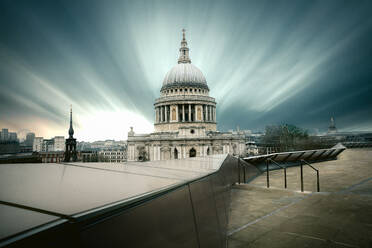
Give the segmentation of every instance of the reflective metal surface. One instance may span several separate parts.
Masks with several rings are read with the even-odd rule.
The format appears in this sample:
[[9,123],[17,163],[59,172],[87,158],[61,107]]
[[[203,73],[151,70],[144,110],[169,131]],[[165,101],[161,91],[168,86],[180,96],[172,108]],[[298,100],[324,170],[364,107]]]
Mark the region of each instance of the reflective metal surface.
[[183,247],[187,248],[198,247],[197,238],[188,186],[186,186],[171,192],[137,207],[129,209],[129,210],[97,223],[82,231],[81,236],[82,246],[87,247],[166,247],[172,248],[175,247]]
[[18,164],[14,165],[0,165],[0,200],[25,205],[31,207],[55,212],[67,215],[71,215],[121,200],[130,198],[148,192],[163,188],[181,182],[181,180],[122,173],[64,165],[54,164],[35,164]]
[[218,174],[213,175],[210,177],[210,181],[212,185],[212,187],[214,198],[217,216],[217,218],[219,225],[219,234],[221,241],[222,246],[223,248],[225,243],[226,245],[226,236],[228,217],[229,205],[230,205],[226,198],[225,194],[229,192],[228,191],[227,187],[224,187],[223,179],[222,175],[218,173]]
[[4,239],[4,238],[42,225],[59,219],[59,217],[53,216],[32,211],[15,207],[0,204],[0,240]]
[[136,197],[194,179],[212,173],[218,169],[226,155],[206,158],[197,158],[184,160],[162,161],[143,163],[133,163],[129,165],[122,164],[118,165],[101,163],[92,164],[84,163],[60,164],[12,164],[0,166],[0,200],[15,203],[68,215],[72,215],[119,201]]
[[[237,182],[240,168],[237,158],[227,155],[218,155],[179,160],[119,164],[99,163],[42,164],[0,165],[0,200],[22,205],[35,211],[51,211],[69,222],[54,231],[47,230],[33,237],[39,247],[49,246],[62,236],[65,247],[73,244],[80,247],[225,247],[228,215],[230,200],[230,186]],[[254,166],[245,163],[248,177],[256,176],[259,172]],[[16,223],[21,220],[10,216],[10,220]],[[24,239],[22,245],[29,243],[28,239]],[[48,233],[59,233],[52,236]],[[14,233],[9,228],[8,233]]]
[[210,181],[210,177],[207,177],[189,184],[189,185],[195,218],[198,234],[200,247],[218,247],[221,245],[220,234],[220,227],[215,204],[215,199],[213,189]]

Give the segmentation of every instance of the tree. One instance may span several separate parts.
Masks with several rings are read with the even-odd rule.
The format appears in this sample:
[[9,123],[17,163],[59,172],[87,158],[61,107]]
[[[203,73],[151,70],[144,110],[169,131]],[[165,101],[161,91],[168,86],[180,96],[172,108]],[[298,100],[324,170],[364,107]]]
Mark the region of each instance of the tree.
[[282,124],[280,125],[274,125],[266,126],[265,130],[265,134],[262,139],[264,145],[272,147],[278,147],[280,151],[291,151],[305,148],[302,146],[306,143],[309,137],[307,130],[301,128],[294,125],[288,124]]

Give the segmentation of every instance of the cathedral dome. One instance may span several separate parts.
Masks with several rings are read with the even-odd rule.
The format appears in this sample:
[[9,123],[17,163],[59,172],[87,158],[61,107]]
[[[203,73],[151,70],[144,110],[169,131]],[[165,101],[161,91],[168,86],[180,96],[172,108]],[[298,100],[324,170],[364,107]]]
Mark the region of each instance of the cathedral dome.
[[188,63],[180,63],[173,67],[166,75],[163,82],[163,88],[173,87],[178,86],[195,86],[203,88],[208,88],[206,80],[200,69],[193,65]]
[[191,64],[191,60],[189,57],[189,49],[187,45],[187,42],[185,38],[185,30],[183,30],[183,38],[181,42],[181,48],[179,49],[180,53],[177,65],[172,68],[166,75],[164,79],[161,91],[175,87],[196,87],[205,89],[209,90],[207,84],[206,80],[203,74],[200,69],[195,66]]

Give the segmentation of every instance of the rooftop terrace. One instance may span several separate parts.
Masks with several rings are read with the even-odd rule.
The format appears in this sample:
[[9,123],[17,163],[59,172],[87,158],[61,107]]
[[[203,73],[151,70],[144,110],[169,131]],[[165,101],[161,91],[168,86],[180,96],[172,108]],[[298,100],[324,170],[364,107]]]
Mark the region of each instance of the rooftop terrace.
[[270,189],[266,188],[266,177],[265,173],[256,178],[248,184],[242,184],[234,186],[232,192],[232,202],[228,230],[229,235],[228,248],[239,247],[372,247],[372,148],[363,149],[348,149],[339,155],[338,160],[334,160],[311,164],[320,171],[320,192],[316,193],[316,181],[315,172],[308,167],[304,167],[304,193],[300,193],[300,167],[287,167],[287,179],[288,187],[284,190],[282,170],[270,171]]

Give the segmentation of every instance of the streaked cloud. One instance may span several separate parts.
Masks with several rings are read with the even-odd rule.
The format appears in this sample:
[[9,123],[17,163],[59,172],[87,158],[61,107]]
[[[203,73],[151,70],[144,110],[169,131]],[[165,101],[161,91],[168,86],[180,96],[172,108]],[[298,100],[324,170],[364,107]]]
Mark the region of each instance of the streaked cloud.
[[372,118],[368,114],[372,108],[371,66],[372,55],[372,5],[369,1],[101,1],[1,1],[0,6],[3,12],[0,18],[0,102],[0,126],[16,130],[27,129],[35,131],[38,136],[67,135],[69,106],[73,105],[76,135],[79,140],[92,140],[109,138],[125,139],[130,126],[134,126],[137,132],[151,132],[154,115],[153,102],[158,97],[163,78],[168,70],[176,64],[182,28],[186,28],[192,63],[201,69],[206,77],[212,94],[217,100],[217,116],[219,129],[225,130],[237,127],[256,130],[273,123],[292,123],[311,129],[326,129],[330,115],[335,117],[339,129],[372,130]]

